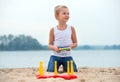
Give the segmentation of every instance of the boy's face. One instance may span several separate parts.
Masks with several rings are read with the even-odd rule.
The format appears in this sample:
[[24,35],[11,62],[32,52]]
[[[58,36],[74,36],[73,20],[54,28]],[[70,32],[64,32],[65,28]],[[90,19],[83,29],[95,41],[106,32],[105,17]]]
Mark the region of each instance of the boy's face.
[[69,19],[69,10],[66,8],[62,8],[59,13],[60,14],[56,15],[57,20],[61,22],[67,22]]

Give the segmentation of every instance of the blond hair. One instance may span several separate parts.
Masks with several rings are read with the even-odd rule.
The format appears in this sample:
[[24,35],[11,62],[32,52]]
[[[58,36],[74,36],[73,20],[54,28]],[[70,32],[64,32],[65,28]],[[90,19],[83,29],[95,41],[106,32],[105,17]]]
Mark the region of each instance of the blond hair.
[[64,5],[59,5],[55,7],[54,10],[54,14],[57,15],[58,15],[61,10],[61,9],[66,8],[68,9],[68,7]]

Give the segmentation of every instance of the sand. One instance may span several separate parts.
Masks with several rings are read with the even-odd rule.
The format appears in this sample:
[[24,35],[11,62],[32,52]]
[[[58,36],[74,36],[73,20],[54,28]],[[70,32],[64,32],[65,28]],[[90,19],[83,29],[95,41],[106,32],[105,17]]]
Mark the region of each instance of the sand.
[[78,78],[76,79],[71,80],[67,80],[60,78],[53,78],[41,79],[37,79],[36,76],[38,73],[38,68],[0,68],[0,82],[120,82],[120,67],[103,68],[99,68],[85,67],[79,67],[78,70],[80,71],[76,72],[75,71],[75,76],[76,74]]

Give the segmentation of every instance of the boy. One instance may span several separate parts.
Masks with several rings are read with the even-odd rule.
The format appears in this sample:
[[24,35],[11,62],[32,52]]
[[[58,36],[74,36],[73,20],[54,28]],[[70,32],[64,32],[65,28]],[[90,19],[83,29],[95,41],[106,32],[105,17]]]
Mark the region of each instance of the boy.
[[[50,50],[51,48],[52,52],[48,65],[48,67],[47,71],[50,72],[54,72],[54,61],[57,61],[57,67],[58,69],[60,65],[63,65],[64,72],[67,72],[67,61],[73,60],[73,63],[74,71],[77,72],[77,67],[71,55],[72,48],[75,48],[77,45],[77,39],[75,30],[73,26],[70,26],[66,24],[69,19],[69,12],[68,7],[67,7],[63,5],[59,5],[54,8],[55,16],[56,20],[58,21],[58,25],[50,29],[49,38],[49,42],[48,46]],[[67,50],[63,50],[60,48],[67,48]]]

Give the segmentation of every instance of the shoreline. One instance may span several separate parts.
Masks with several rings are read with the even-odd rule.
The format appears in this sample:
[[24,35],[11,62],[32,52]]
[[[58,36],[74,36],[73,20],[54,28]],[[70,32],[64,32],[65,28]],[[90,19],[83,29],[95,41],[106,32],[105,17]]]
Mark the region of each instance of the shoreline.
[[[60,78],[53,78],[41,79],[37,79],[36,76],[38,73],[39,72],[37,67],[32,67],[34,68],[0,68],[0,82],[63,82],[61,81],[65,82],[69,82],[67,81],[74,82],[120,82],[120,67],[78,67],[78,72],[73,73],[79,78],[71,80],[67,80]],[[46,71],[45,69],[45,73],[47,73]]]

